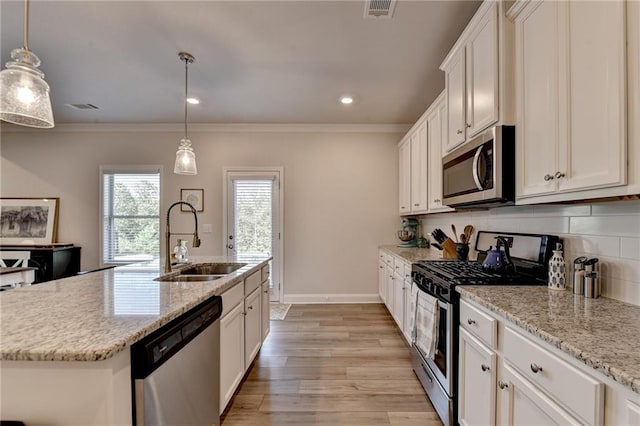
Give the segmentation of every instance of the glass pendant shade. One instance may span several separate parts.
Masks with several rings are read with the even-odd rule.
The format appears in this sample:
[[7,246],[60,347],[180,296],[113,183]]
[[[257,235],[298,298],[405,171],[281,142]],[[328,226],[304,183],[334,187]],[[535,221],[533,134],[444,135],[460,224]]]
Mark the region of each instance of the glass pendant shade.
[[0,72],[0,119],[12,123],[19,125],[38,128],[54,128],[54,122],[49,92],[50,88],[44,79],[44,73],[37,68],[40,64],[39,58],[32,52],[24,48],[19,48],[12,51],[11,56],[13,60],[6,63],[6,68]]
[[191,175],[197,175],[197,168],[196,163],[195,154],[191,146],[191,141],[185,138],[180,141],[180,146],[176,153],[176,156],[174,168],[174,174]]

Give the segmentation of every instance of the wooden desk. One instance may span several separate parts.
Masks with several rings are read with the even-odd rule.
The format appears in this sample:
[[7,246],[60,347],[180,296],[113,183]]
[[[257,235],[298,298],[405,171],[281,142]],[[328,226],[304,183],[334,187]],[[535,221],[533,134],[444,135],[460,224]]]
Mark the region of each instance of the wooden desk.
[[25,283],[30,284],[34,282],[35,278],[35,270],[38,268],[28,267],[10,267],[6,268],[0,268],[0,286],[12,286],[16,284]]

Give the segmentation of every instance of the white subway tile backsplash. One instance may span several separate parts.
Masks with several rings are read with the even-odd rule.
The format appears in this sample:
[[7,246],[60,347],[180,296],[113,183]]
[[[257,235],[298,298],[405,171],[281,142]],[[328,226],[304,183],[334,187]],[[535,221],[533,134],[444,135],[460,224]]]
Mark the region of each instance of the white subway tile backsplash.
[[624,237],[620,239],[620,256],[624,258],[631,259],[640,260],[640,238],[630,238]]
[[423,220],[424,231],[430,231],[438,226],[451,235],[450,226],[453,222],[460,233],[466,224],[471,224],[478,230],[554,234],[563,239],[565,258],[570,269],[575,258],[579,256],[598,257],[601,262],[602,295],[640,306],[640,199],[627,201],[572,205],[539,205],[506,207],[487,210],[466,211],[426,216]]
[[636,215],[613,216],[572,217],[570,221],[570,233],[574,234],[595,235],[622,236],[621,237],[637,236],[640,237],[640,213]]

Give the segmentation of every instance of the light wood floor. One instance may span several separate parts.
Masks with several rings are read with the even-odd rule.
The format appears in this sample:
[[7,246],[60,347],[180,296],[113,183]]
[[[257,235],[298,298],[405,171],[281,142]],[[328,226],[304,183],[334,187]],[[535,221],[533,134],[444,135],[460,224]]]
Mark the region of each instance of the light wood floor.
[[403,426],[422,425],[433,426],[442,424],[411,369],[410,353],[390,315],[381,304],[353,304],[349,305],[293,305],[284,321],[272,321],[270,335],[265,342],[255,363],[222,417],[222,426],[247,425],[386,425]]

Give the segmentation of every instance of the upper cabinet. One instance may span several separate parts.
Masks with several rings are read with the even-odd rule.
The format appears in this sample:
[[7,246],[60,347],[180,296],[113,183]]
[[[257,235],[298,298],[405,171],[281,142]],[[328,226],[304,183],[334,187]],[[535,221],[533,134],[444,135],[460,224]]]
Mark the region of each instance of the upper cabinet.
[[412,132],[410,137],[411,151],[411,210],[413,213],[426,211],[428,206],[427,202],[428,168],[428,149],[427,120],[421,120],[418,124],[416,129]]
[[[574,200],[637,193],[639,164],[637,143],[637,116],[628,115],[627,94],[630,93],[629,110],[633,111],[633,95],[630,89],[637,86],[638,75],[627,75],[637,64],[637,43],[638,7],[632,2],[561,2],[546,0],[515,2],[508,15],[515,22],[516,94],[516,170],[516,195],[518,204]],[[628,124],[631,138],[627,138],[627,117],[634,122]],[[629,55],[626,47],[629,38]]]
[[504,18],[503,2],[485,1],[480,7],[440,67],[445,72],[447,116],[446,122],[447,136],[445,147],[445,153],[464,143],[493,124],[513,124],[512,107],[512,44],[513,24]]
[[429,108],[427,113],[428,131],[428,147],[429,169],[428,192],[428,213],[436,212],[453,211],[453,209],[447,206],[442,204],[443,188],[443,169],[442,156],[443,148],[447,143],[447,129],[446,131],[447,108],[445,92],[442,92]]
[[410,136],[406,136],[399,144],[399,210],[400,214],[411,214],[411,141]]

